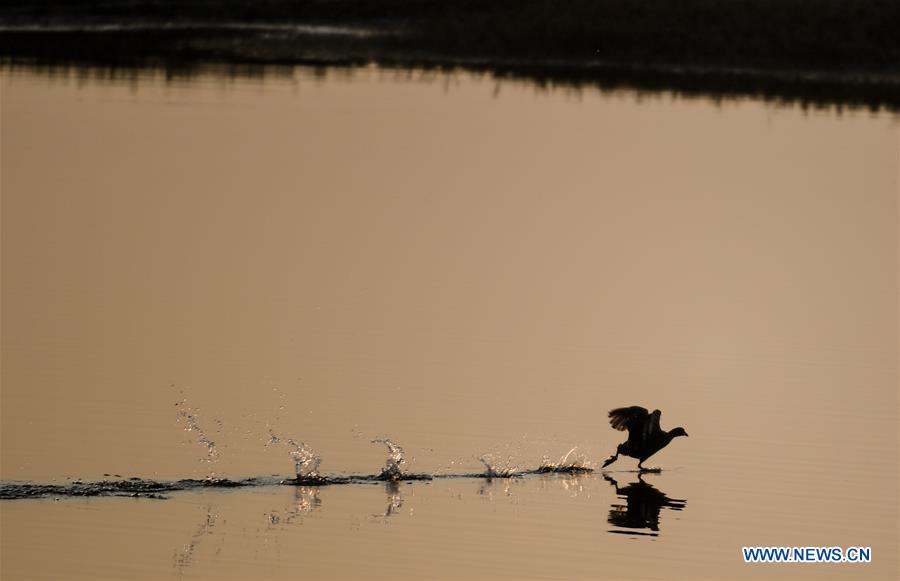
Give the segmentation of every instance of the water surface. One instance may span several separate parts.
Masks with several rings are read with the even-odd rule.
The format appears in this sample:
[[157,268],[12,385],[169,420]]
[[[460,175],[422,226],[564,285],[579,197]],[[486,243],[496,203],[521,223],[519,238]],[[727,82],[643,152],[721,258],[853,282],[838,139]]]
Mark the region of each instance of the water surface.
[[[278,475],[268,485],[176,491],[154,498],[71,498],[0,501],[3,578],[671,578],[896,578],[898,574],[897,228],[898,127],[893,116],[780,108],[751,101],[717,103],[621,93],[550,91],[477,77],[366,70],[321,76],[299,69],[289,76],[244,79],[212,74],[174,81],[149,73],[125,80],[5,70],[2,82],[2,480],[54,483],[135,477],[161,480]],[[578,447],[576,455],[596,467],[623,438],[606,424],[607,409],[633,403],[663,410],[662,427],[684,426],[689,433],[647,462],[665,470],[639,477],[624,457],[606,474],[531,474],[517,478],[454,478],[312,487],[277,485],[295,469],[289,437],[315,451],[322,474],[378,474],[385,464],[385,437],[405,448],[404,471],[438,476],[482,473],[482,455],[499,468],[533,469]],[[745,565],[739,550],[746,545],[872,546],[869,565]]]

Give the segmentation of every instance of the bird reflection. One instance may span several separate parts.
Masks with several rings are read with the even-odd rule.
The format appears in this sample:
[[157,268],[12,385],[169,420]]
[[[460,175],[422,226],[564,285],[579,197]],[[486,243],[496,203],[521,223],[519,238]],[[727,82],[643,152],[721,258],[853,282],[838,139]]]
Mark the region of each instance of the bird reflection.
[[[620,487],[617,481],[605,473],[603,478],[614,486],[619,498],[626,500],[626,505],[612,504],[609,514],[608,521],[612,526],[632,530],[627,531],[617,530],[608,531],[613,533],[658,536],[661,509],[666,508],[679,511],[685,508],[687,501],[682,499],[672,499],[653,486],[645,482],[639,473],[637,482],[630,483],[624,487]],[[653,532],[638,532],[637,529],[648,529]]]

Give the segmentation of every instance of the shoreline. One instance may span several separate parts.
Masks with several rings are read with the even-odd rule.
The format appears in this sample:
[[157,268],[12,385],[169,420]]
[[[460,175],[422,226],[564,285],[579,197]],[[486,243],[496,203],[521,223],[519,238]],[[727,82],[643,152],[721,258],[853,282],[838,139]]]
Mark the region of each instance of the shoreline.
[[234,23],[224,27],[220,24],[199,25],[103,27],[97,31],[66,27],[20,29],[0,26],[0,66],[42,68],[94,67],[115,70],[161,69],[189,75],[197,71],[235,67],[230,74],[269,67],[354,68],[374,66],[386,68],[471,72],[528,81],[540,86],[592,87],[603,91],[630,90],[640,93],[670,93],[680,96],[719,99],[752,99],[817,108],[828,107],[900,112],[900,73],[877,71],[807,70],[672,63],[618,62],[598,59],[524,58],[444,54],[423,50],[404,50],[379,42],[391,33],[347,27]]
[[384,67],[470,71],[529,80],[539,85],[568,85],[729,98],[753,98],[806,105],[900,110],[900,38],[894,33],[900,21],[900,4],[886,0],[744,0],[567,0],[563,3],[538,0],[308,0],[299,4],[283,0],[264,0],[248,5],[238,0],[111,0],[101,3],[85,0],[38,0],[27,6],[0,7],[0,62],[10,65],[158,68],[188,72],[212,65],[347,67],[376,65]]

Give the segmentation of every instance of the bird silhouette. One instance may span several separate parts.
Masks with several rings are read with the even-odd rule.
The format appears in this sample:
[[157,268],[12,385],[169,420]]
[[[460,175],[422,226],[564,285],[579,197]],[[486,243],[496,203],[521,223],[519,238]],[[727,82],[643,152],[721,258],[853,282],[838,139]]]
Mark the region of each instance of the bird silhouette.
[[674,437],[681,436],[689,436],[683,427],[677,427],[667,432],[661,429],[660,424],[661,411],[657,409],[650,413],[646,408],[638,406],[615,408],[609,412],[610,424],[614,429],[622,431],[628,430],[628,439],[617,447],[616,452],[604,462],[603,468],[617,460],[619,454],[639,459],[638,469],[642,471],[647,470],[641,466],[645,460],[669,444]]

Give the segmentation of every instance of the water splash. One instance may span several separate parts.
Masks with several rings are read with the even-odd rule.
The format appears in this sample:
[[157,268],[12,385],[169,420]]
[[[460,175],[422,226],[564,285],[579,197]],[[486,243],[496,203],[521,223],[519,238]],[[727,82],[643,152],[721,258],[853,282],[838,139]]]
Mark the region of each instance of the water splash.
[[282,524],[291,524],[295,522],[303,522],[304,517],[320,509],[322,505],[322,501],[319,496],[320,491],[318,486],[296,486],[294,489],[294,496],[292,501],[288,508],[281,512],[277,511],[273,511],[268,514],[266,518],[267,522],[266,531],[272,530],[273,527]]
[[385,491],[387,498],[387,505],[385,511],[381,514],[372,515],[375,517],[384,519],[386,521],[390,517],[398,513],[403,506],[404,500],[400,488],[400,484],[395,480],[389,480],[385,482]]
[[537,470],[538,473],[546,473],[550,472],[557,473],[571,473],[592,472],[593,468],[590,467],[586,456],[579,454],[573,455],[579,447],[575,446],[564,455],[556,462],[552,461],[548,455],[544,455],[540,466]]
[[512,463],[512,458],[508,457],[503,466],[488,453],[479,457],[479,460],[486,468],[484,476],[488,478],[509,478],[517,475],[518,471],[518,467]]
[[[199,409],[188,406],[187,399],[183,399],[175,404],[178,409],[177,423],[184,423],[184,431],[195,432],[197,441],[206,448],[206,456],[202,460],[209,464],[218,462],[221,457],[214,441],[210,439],[200,426],[199,415]],[[221,430],[221,421],[215,420],[217,425]],[[211,476],[215,476],[215,472],[210,471]]]
[[295,491],[295,504],[292,513],[299,515],[310,513],[321,508],[322,502],[319,496],[319,488],[313,487],[297,487]]
[[389,454],[381,473],[380,478],[388,480],[398,480],[403,478],[401,466],[406,462],[403,449],[399,445],[387,438],[379,438],[371,441],[371,443],[379,443],[383,444],[388,448]]
[[483,481],[478,488],[478,495],[489,501],[494,501],[500,494],[515,503],[518,501],[512,490],[513,484],[517,482],[516,478],[506,477],[498,480],[487,476]]
[[585,473],[574,473],[561,477],[557,480],[558,484],[567,492],[571,498],[575,498],[583,494],[585,491],[584,481],[585,477]]
[[296,476],[298,480],[313,480],[321,477],[318,471],[321,461],[321,457],[314,452],[312,448],[303,442],[298,442],[291,438],[282,438],[269,429],[270,439],[266,445],[272,445],[283,444],[289,446],[289,453],[294,463]]
[[188,568],[194,564],[195,558],[195,552],[197,547],[205,536],[211,534],[219,515],[213,512],[212,505],[207,505],[204,510],[205,516],[204,520],[181,550],[176,552],[174,559],[174,564],[180,575],[184,574],[184,569]]

